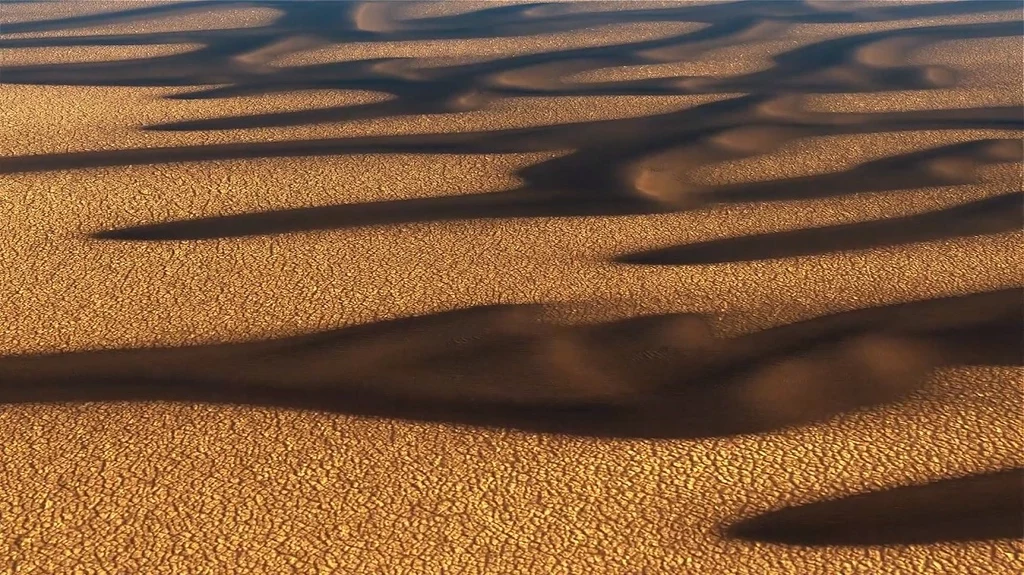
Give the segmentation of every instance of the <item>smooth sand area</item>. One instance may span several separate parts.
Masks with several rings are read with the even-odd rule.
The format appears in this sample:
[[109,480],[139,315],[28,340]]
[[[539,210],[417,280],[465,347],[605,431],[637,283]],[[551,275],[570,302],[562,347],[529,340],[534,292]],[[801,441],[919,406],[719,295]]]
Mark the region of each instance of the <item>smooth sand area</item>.
[[[1021,14],[1017,3],[953,12],[929,2],[772,4],[726,18],[701,2],[588,3],[524,8],[491,16],[499,2],[377,6],[338,2],[335,28],[349,30],[352,42],[329,37],[324,17],[274,8],[224,1],[177,13],[175,3],[0,2],[0,223],[4,238],[0,258],[0,387],[17,378],[7,356],[260,341],[486,304],[556,303],[568,323],[682,311],[714,315],[717,334],[731,336],[859,308],[1021,287],[1024,233],[1008,211],[985,212],[976,228],[934,223],[923,238],[881,226],[863,248],[690,266],[665,258],[652,266],[615,260],[687,244],[912,216],[1021,191]],[[0,406],[0,573],[703,573],[1014,573],[1023,555],[1019,542],[992,539],[810,545],[751,542],[727,535],[727,526],[783,507],[1024,466],[1023,375],[1019,365],[951,365],[906,400],[769,432],[694,439],[600,438],[267,407],[161,402],[24,403]],[[541,199],[510,214],[466,198],[512,190]],[[264,26],[264,44],[245,50],[238,31]],[[373,204],[433,198],[442,203]],[[199,45],[227,51],[194,56]]]

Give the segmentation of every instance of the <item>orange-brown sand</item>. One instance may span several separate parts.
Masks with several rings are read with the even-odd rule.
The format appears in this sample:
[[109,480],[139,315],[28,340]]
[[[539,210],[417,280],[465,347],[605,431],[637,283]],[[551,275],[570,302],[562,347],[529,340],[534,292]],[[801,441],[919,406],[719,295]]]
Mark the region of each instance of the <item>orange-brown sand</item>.
[[[614,261],[627,255],[730,237],[912,216],[1021,190],[1022,35],[998,32],[998,24],[1020,25],[1020,6],[958,14],[915,14],[931,3],[814,2],[801,10],[861,13],[861,21],[803,21],[783,11],[745,29],[660,45],[658,41],[708,30],[709,23],[669,12],[698,2],[590,3],[539,7],[505,16],[500,38],[413,37],[503,2],[364,6],[346,16],[359,33],[407,35],[393,41],[339,42],[295,32],[232,64],[253,86],[297,69],[393,58],[361,71],[377,78],[430,81],[460,66],[473,81],[464,93],[404,116],[394,112],[414,103],[377,86],[304,86],[196,100],[167,97],[234,86],[232,74],[209,72],[203,82],[129,85],[137,70],[78,72],[69,64],[131,63],[186,56],[204,44],[204,31],[273,26],[282,10],[231,6],[78,21],[77,17],[165,6],[154,2],[4,3],[0,15],[0,171],[3,248],[0,252],[0,356],[200,345],[279,338],[484,304],[561,303],[573,322],[677,311],[713,314],[719,334],[736,335],[830,313],[1021,286],[1024,262],[1019,228],[788,257],[697,265],[633,265]],[[945,541],[911,545],[811,546],[752,543],[727,537],[722,526],[782,507],[1024,465],[1022,369],[1011,365],[939,369],[911,399],[771,432],[709,439],[604,439],[273,408],[161,402],[0,405],[0,573],[753,573],[1011,573],[1020,566],[1021,546],[1013,541]],[[112,241],[92,235],[164,223],[324,206],[476,195],[538,186],[529,167],[546,163],[570,171],[582,149],[628,193],[660,201],[688,191],[849,172],[805,187],[847,190],[843,195],[753,198],[661,213],[557,213],[336,225],[225,237]],[[378,117],[313,119],[249,128],[144,131],[159,124],[389,104]],[[792,52],[867,33],[879,36],[830,68],[773,80]],[[629,45],[635,63],[583,66],[576,60],[541,61],[510,70],[485,67],[506,57]],[[733,122],[660,150],[641,150],[644,140],[716,118]],[[991,148],[957,148],[935,160],[856,172],[861,165],[981,140],[997,142]],[[273,145],[306,140],[370,142],[344,153],[288,155]],[[747,97],[772,85],[780,92],[735,112],[700,108]],[[912,171],[924,184],[882,190],[867,184]],[[138,162],[80,153],[140,150]],[[435,149],[368,149],[371,145],[422,145],[426,133]],[[950,32],[906,37],[889,32],[929,27]],[[579,15],[637,14],[620,23]],[[475,133],[479,150],[447,135]],[[489,138],[503,130],[547,130],[551,131]],[[17,30],[19,23],[48,20],[54,25]],[[899,83],[923,69],[920,87]],[[131,45],[142,34],[158,35],[146,45]]]

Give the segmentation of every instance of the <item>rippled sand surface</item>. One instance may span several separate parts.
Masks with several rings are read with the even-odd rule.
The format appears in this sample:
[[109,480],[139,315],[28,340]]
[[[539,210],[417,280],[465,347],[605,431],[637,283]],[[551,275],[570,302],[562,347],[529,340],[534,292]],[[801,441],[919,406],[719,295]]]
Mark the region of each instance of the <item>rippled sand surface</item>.
[[828,573],[1016,573],[1021,565],[1024,394],[1020,336],[1024,225],[1022,12],[1015,2],[254,3],[218,2],[3,2],[0,8],[0,225],[0,315],[0,573]]

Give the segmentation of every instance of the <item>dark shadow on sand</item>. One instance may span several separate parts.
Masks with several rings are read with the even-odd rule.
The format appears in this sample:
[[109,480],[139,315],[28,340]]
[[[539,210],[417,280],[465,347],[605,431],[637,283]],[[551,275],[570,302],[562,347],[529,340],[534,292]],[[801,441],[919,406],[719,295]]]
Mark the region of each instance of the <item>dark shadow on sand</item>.
[[774,511],[734,525],[727,530],[729,535],[741,539],[791,545],[818,546],[918,545],[938,543],[1024,539],[1024,469],[1018,468],[993,473],[948,479],[927,484],[900,487]]
[[541,306],[486,306],[277,340],[179,348],[120,350],[3,358],[0,362],[0,403],[164,400],[276,406],[372,416],[601,437],[701,437],[764,432],[828,418],[844,411],[899,400],[923,384],[932,368],[950,364],[1021,364],[1022,290],[1012,289],[845,312],[729,339],[715,338],[706,319],[686,314],[641,317],[596,325],[566,326],[547,321]]
[[660,249],[625,256],[618,259],[621,263],[665,265],[693,265],[762,260],[826,254],[830,252],[858,250],[964,237],[1019,231],[1024,228],[1024,192],[1014,192],[935,211],[909,216],[825,227],[738,237]]

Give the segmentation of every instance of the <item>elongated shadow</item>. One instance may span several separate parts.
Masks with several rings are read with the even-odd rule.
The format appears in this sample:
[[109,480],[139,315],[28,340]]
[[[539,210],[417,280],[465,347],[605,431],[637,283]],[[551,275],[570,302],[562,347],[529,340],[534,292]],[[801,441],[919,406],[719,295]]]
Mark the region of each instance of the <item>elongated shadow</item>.
[[858,223],[739,237],[685,245],[638,253],[618,258],[621,263],[656,265],[693,265],[762,260],[826,254],[830,252],[859,250],[954,238],[1003,233],[1024,229],[1024,192],[1013,192],[948,208],[905,217],[876,220]]
[[[622,437],[700,437],[761,432],[828,418],[840,412],[897,400],[923,384],[931,368],[948,363],[979,361],[977,335],[1002,325],[1004,335],[1016,327],[1015,353],[1019,352],[1021,290],[995,292],[848,312],[732,339],[714,338],[706,318],[684,314],[648,316],[595,325],[569,326],[547,321],[543,306],[486,306],[284,339],[194,347],[122,350],[3,358],[0,364],[0,403],[163,400],[262,405],[580,435]],[[1020,361],[1019,357],[1003,357],[999,361]]]
[[906,486],[779,510],[737,524],[728,529],[729,535],[741,539],[793,545],[817,546],[822,545],[898,545],[1019,539],[1024,537],[1024,469],[1018,468],[993,473],[949,479],[922,485]]

